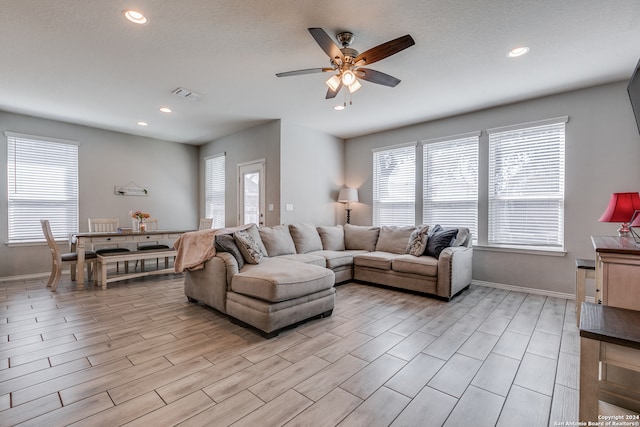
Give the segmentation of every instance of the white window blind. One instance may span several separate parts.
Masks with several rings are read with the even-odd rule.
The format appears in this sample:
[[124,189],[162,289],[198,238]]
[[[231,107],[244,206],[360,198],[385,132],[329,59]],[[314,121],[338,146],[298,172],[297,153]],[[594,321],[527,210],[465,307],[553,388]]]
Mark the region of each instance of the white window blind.
[[19,243],[44,241],[40,220],[49,219],[54,239],[68,239],[70,233],[78,231],[78,145],[71,142],[6,132],[7,139],[8,203],[8,243]]
[[412,144],[373,151],[373,224],[378,226],[385,225],[415,225],[415,180],[416,144]]
[[225,226],[225,153],[206,159],[205,195],[205,207],[206,217],[213,219],[212,228],[220,228]]
[[474,239],[477,239],[478,185],[478,156],[479,132],[471,136],[453,137],[454,139],[425,142],[423,146],[423,223],[431,225],[439,224],[445,227],[469,227]]
[[565,117],[532,124],[519,128],[515,127],[489,130],[489,201],[488,244],[495,245],[536,246],[554,248],[562,248],[564,243],[564,192],[565,148]]

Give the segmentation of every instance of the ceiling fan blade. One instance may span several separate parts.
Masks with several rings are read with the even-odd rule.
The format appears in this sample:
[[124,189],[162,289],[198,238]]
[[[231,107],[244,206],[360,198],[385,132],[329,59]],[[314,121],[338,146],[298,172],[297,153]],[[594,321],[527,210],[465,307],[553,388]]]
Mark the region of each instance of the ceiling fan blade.
[[308,30],[312,36],[318,44],[331,59],[340,58],[344,63],[344,56],[339,48],[322,28],[308,28]]
[[414,45],[416,43],[410,35],[405,35],[372,48],[358,55],[354,61],[356,63],[361,60],[362,60],[368,65],[386,58]]
[[375,70],[363,68],[359,68],[356,72],[356,75],[363,80],[382,85],[392,87],[396,86],[402,81],[390,75]]
[[279,77],[283,77],[301,75],[318,73],[325,72],[333,71],[333,68],[314,68],[310,69],[305,69],[286,72],[277,73],[276,76]]
[[330,88],[328,88],[326,96],[325,100],[326,99],[331,99],[336,97],[336,96],[343,86],[343,85],[341,82],[335,91],[330,90],[332,89]]

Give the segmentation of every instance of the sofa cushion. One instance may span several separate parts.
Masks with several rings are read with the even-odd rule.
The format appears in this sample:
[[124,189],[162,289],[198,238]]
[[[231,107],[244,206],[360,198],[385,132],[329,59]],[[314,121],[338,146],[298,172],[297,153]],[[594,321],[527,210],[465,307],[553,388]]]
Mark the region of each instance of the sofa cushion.
[[375,268],[383,270],[391,270],[392,260],[399,255],[386,252],[372,252],[354,256],[354,265],[358,266]]
[[298,262],[316,265],[322,267],[326,267],[326,262],[324,257],[319,256],[309,253],[305,254],[292,254],[279,256],[279,258],[290,260]]
[[217,251],[230,253],[236,260],[240,270],[244,265],[244,259],[242,254],[235,241],[233,236],[228,234],[221,234],[215,236],[215,247]]
[[426,276],[437,277],[438,260],[436,258],[429,256],[415,256],[408,254],[404,255],[399,255],[392,260],[392,267],[393,271],[416,274]]
[[419,256],[423,255],[426,249],[428,239],[429,225],[425,225],[419,227],[414,230],[409,238],[409,241],[407,245],[407,253],[415,256]]
[[278,225],[271,227],[262,227],[258,229],[261,238],[267,252],[267,256],[272,257],[281,255],[294,254],[297,252],[292,238],[289,232],[289,228],[285,225]]
[[457,228],[449,229],[444,229],[439,225],[437,225],[430,231],[425,254],[437,258],[439,258],[440,253],[446,248],[451,246],[457,234],[458,230]]
[[359,226],[348,224],[344,225],[344,240],[346,249],[366,250],[371,252],[375,251],[376,244],[378,239],[379,231],[379,227],[373,226]]
[[316,255],[322,257],[325,261],[326,268],[332,269],[343,266],[352,265],[353,263],[353,254],[349,252],[343,251],[335,251],[323,250],[310,253],[309,255]]
[[245,265],[243,271],[233,276],[230,289],[234,292],[272,302],[278,302],[300,297],[331,288],[334,284],[335,278],[333,271],[319,266],[278,258],[265,258],[261,264],[255,265]]
[[376,251],[380,251],[401,254],[407,254],[407,244],[412,233],[416,230],[416,226],[380,226],[379,236],[375,248]]
[[317,230],[322,242],[322,249],[327,250],[336,251],[340,251],[345,250],[345,240],[344,229],[342,225],[335,226],[318,226]]
[[258,264],[261,262],[263,255],[257,243],[252,235],[246,230],[242,230],[233,233],[234,240],[243,256],[246,263],[253,264]]
[[295,246],[296,252],[299,254],[303,254],[314,251],[322,250],[323,247],[321,239],[315,226],[308,224],[295,224],[289,225],[289,230]]

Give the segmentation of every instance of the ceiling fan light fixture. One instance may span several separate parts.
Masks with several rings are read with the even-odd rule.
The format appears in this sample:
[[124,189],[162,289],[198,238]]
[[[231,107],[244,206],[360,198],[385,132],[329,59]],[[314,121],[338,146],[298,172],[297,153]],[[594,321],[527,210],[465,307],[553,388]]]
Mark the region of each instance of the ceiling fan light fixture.
[[126,9],[128,10],[123,10],[122,13],[124,14],[125,18],[131,22],[138,24],[144,24],[147,22],[147,18],[141,13],[137,11],[130,9]]
[[346,86],[351,86],[356,80],[357,82],[356,77],[352,70],[347,70],[342,73],[342,83]]
[[518,57],[524,55],[529,52],[529,47],[523,46],[521,47],[517,47],[509,51],[507,55],[509,58],[513,58]]
[[358,80],[356,79],[352,84],[348,86],[349,91],[351,94],[354,93],[362,87],[362,86]]
[[340,78],[338,75],[334,75],[326,81],[327,86],[334,92],[337,90],[340,84]]

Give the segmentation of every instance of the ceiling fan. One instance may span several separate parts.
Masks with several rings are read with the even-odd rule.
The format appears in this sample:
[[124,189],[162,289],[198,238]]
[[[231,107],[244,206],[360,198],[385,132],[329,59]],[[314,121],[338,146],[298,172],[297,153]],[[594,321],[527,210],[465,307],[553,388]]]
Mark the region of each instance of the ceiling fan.
[[349,47],[354,39],[354,34],[347,31],[338,33],[336,37],[342,48],[337,45],[322,28],[308,28],[308,30],[317,43],[330,58],[331,67],[315,68],[277,73],[276,77],[282,77],[327,72],[336,72],[333,76],[326,81],[329,88],[326,95],[326,99],[334,98],[345,85],[351,94],[361,88],[360,79],[385,86],[394,87],[400,83],[399,79],[384,73],[363,67],[384,59],[414,45],[415,41],[409,34],[379,45],[361,53]]

